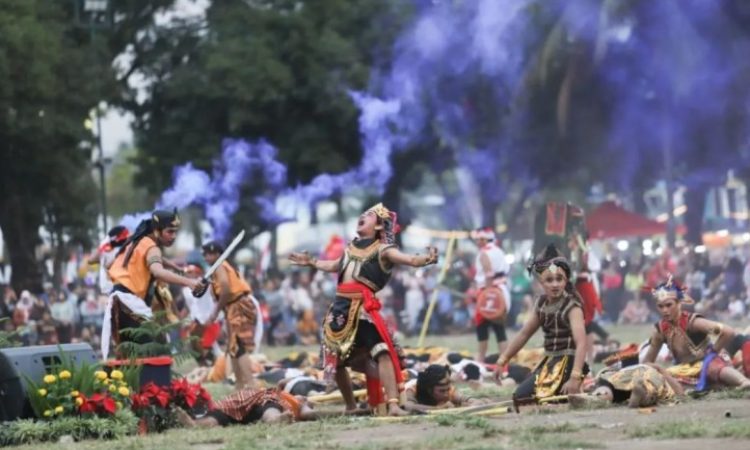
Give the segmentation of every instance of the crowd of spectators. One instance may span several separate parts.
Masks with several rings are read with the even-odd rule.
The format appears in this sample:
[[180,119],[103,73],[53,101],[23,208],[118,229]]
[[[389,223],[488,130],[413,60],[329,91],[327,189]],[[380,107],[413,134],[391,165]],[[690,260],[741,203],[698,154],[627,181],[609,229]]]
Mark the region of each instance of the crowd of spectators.
[[[656,320],[657,314],[648,294],[648,286],[656,286],[671,274],[687,287],[689,295],[695,302],[694,309],[706,316],[723,321],[738,321],[747,317],[750,286],[750,260],[739,250],[697,253],[692,250],[672,253],[666,250],[652,257],[640,255],[630,256],[599,257],[597,280],[604,310],[598,320],[603,324],[640,324]],[[459,251],[442,281],[438,283],[440,268],[435,266],[415,270],[395,269],[391,281],[385,289],[377,294],[383,304],[382,312],[390,326],[407,336],[420,334],[431,299],[436,301],[428,328],[431,334],[467,333],[473,329],[474,305],[478,291],[474,281],[474,253]],[[23,345],[88,342],[97,349],[107,298],[100,290],[95,278],[86,277],[74,280],[61,288],[46,282],[41,293],[16,292],[8,286],[0,286],[0,325],[4,331],[16,330]],[[261,305],[266,345],[316,344],[320,338],[320,326],[337,287],[335,275],[302,268],[291,268],[285,272],[270,269],[260,280],[249,267],[245,273]],[[522,324],[532,303],[535,287],[521,263],[512,264],[510,276],[512,304],[506,323],[513,329]],[[180,290],[174,289],[173,294],[178,315],[185,318],[189,315]]]

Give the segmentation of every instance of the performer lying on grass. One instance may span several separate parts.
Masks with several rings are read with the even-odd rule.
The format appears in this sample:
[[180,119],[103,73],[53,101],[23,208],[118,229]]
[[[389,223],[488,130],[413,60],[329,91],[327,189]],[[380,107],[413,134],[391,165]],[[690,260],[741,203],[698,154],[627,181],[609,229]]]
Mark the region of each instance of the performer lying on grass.
[[456,407],[469,406],[476,404],[482,404],[480,400],[471,398],[458,393],[452,384],[450,367],[446,366],[433,364],[429,366],[423,371],[419,373],[417,379],[407,383],[406,388],[406,394],[407,398],[406,409],[410,411],[415,411],[422,412],[430,410]]
[[182,409],[177,409],[178,419],[182,425],[189,428],[196,427],[210,427],[225,426],[233,424],[270,423],[315,420],[318,416],[307,403],[304,397],[296,396],[274,389],[255,389],[247,388],[235,392],[220,400],[213,403],[206,416],[195,419]]
[[498,378],[510,359],[523,347],[537,330],[541,327],[544,333],[544,345],[545,355],[541,362],[527,379],[519,385],[514,394],[514,398],[520,399],[549,397],[555,395],[577,393],[581,391],[581,383],[588,368],[585,364],[586,336],[581,300],[571,281],[571,270],[568,262],[552,244],[531,264],[530,270],[537,275],[545,292],[535,301],[534,309],[524,326],[511,342],[506,350],[498,359],[496,373]]
[[684,390],[678,380],[673,377],[663,368],[655,364],[637,364],[619,369],[613,368],[604,368],[596,378],[595,388],[591,394],[569,394],[569,402],[574,406],[605,405],[623,403],[627,403],[629,407],[646,407],[673,401],[684,394]]
[[357,227],[358,238],[348,244],[343,256],[337,260],[318,260],[307,253],[292,253],[289,258],[293,264],[310,266],[316,269],[339,274],[336,297],[325,318],[323,338],[324,363],[327,379],[334,378],[344,397],[347,411],[353,411],[357,408],[352,392],[351,381],[345,366],[355,367],[358,361],[362,361],[364,367],[356,367],[360,371],[366,371],[368,365],[368,399],[373,408],[383,409],[381,381],[384,386],[387,399],[387,412],[391,415],[403,415],[407,413],[398,406],[404,402],[399,393],[403,391],[403,384],[400,363],[392,338],[379,312],[381,304],[374,294],[384,288],[390,278],[392,268],[396,265],[423,267],[437,262],[438,257],[436,248],[428,248],[428,255],[411,255],[401,252],[395,244],[395,235],[399,230],[396,213],[379,204],[364,212],[359,219]]
[[[654,362],[663,343],[667,345],[677,364],[667,370],[683,384],[694,386],[697,392],[720,386],[750,389],[750,381],[726,360],[722,351],[735,339],[735,331],[730,327],[721,323],[708,320],[697,314],[681,310],[683,303],[692,303],[691,299],[685,294],[685,290],[669,277],[668,281],[656,287],[652,292],[656,300],[657,308],[662,318],[655,327],[644,362]],[[710,336],[715,336],[715,343],[711,343]]]

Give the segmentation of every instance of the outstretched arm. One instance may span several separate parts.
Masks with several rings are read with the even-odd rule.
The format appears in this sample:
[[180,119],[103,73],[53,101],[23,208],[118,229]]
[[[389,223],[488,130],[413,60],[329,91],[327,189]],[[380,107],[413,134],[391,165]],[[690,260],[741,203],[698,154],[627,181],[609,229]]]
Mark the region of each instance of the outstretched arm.
[[496,378],[499,378],[500,373],[505,365],[513,358],[528,341],[539,328],[541,325],[538,316],[532,312],[523,327],[510,343],[498,360],[495,372]]
[[326,272],[337,272],[340,265],[341,258],[334,260],[319,260],[306,252],[294,252],[289,255],[289,259],[292,264],[296,265],[313,267],[314,268]]
[[164,282],[188,287],[193,291],[202,285],[202,282],[198,279],[192,279],[177,274],[165,268],[163,263],[162,252],[158,247],[152,247],[148,252],[146,256],[147,265],[152,275],[159,280]]
[[420,254],[413,255],[404,253],[395,247],[391,247],[384,250],[382,254],[382,257],[394,265],[406,265],[414,267],[423,267],[428,265],[437,263],[438,259],[438,253],[436,247],[427,247],[428,253],[427,255],[418,255]]
[[178,274],[182,274],[184,273],[183,268],[173,261],[167,258],[163,257],[162,258],[162,263],[165,268],[170,269],[177,272]]

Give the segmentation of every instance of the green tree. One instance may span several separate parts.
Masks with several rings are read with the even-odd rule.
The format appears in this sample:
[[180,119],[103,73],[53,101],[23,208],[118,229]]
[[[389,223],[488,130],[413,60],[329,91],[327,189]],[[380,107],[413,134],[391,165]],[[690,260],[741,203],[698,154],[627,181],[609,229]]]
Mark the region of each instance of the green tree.
[[[123,104],[136,115],[135,129],[139,152],[135,160],[141,169],[137,181],[155,195],[169,186],[174,166],[190,161],[205,169],[210,168],[212,159],[218,156],[222,139],[226,137],[265,138],[279,149],[281,160],[288,164],[290,183],[305,182],[322,172],[342,172],[357,164],[361,155],[357,110],[346,89],[366,89],[372,65],[388,59],[384,49],[389,49],[402,19],[390,2],[353,2],[346,0],[290,1],[251,1],[227,0],[211,3],[204,21],[184,22],[163,27],[142,39],[136,47],[137,71],[150,80],[147,99],[141,102],[134,96]],[[251,200],[243,199],[238,218],[245,228],[257,220],[258,211]]]
[[84,2],[63,0],[0,0],[0,110],[0,221],[13,271],[12,285],[16,289],[40,290],[42,278],[41,265],[35,254],[40,243],[39,228],[45,226],[51,237],[56,266],[64,259],[71,244],[89,244],[98,209],[96,198],[97,187],[92,178],[93,137],[83,124],[91,109],[101,101],[112,101],[119,96],[117,77],[112,62],[145,29],[153,24],[156,11],[172,4],[174,0],[111,0],[107,13],[88,17],[79,9]]

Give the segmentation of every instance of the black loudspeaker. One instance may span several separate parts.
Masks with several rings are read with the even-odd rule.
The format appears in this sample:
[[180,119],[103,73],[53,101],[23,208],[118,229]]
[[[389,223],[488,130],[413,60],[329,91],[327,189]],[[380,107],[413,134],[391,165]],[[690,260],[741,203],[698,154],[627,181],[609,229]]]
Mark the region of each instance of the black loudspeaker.
[[0,349],[0,422],[13,420],[19,418],[29,418],[34,416],[26,395],[24,374],[36,383],[41,383],[45,375],[52,372],[55,366],[60,363],[60,347],[66,356],[77,366],[85,362],[93,364],[98,361],[90,344],[79,343],[73,344],[22,347]]

